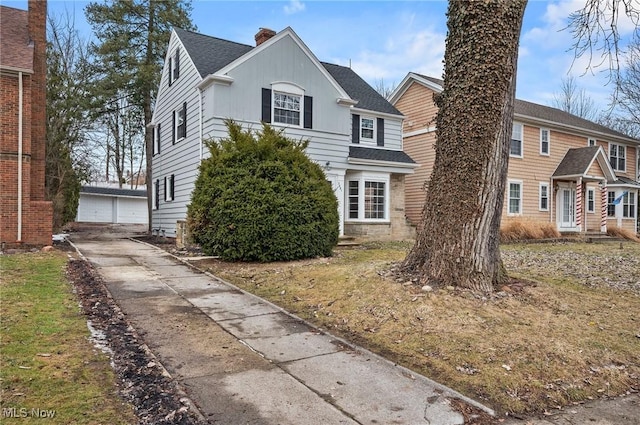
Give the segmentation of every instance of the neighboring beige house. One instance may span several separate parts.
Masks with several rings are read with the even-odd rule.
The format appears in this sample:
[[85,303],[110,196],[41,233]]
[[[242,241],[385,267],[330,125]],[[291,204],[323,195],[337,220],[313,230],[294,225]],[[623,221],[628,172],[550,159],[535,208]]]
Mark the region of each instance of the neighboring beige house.
[[[640,141],[608,128],[557,109],[516,99],[511,147],[502,223],[517,219],[555,223],[559,232],[606,232],[607,226],[615,226],[633,231],[637,230],[638,193],[640,189],[639,163]],[[392,94],[390,101],[405,117],[403,125],[403,148],[420,166],[414,174],[406,176],[405,202],[407,218],[415,225],[420,219],[425,198],[425,183],[429,179],[435,158],[435,117],[437,109],[433,102],[433,94],[442,91],[442,80],[410,72]]]

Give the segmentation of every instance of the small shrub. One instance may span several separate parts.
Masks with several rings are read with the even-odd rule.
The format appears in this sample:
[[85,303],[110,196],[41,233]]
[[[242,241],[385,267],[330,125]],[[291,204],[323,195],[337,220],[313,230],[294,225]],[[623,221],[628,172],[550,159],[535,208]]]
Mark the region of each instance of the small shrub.
[[507,221],[501,228],[500,233],[500,239],[504,242],[524,240],[548,239],[559,238],[560,234],[552,223],[540,222],[528,220],[521,220],[516,219]]
[[203,251],[211,255],[218,255],[226,260],[258,261],[262,262],[291,260],[321,256],[330,256],[338,240],[339,219],[337,201],[332,189],[321,168],[307,157],[304,151],[308,143],[304,141],[296,142],[265,123],[260,131],[243,130],[238,123],[227,121],[229,137],[218,142],[207,142],[211,157],[202,161],[187,215],[187,224],[193,240],[202,247]]
[[615,226],[607,226],[607,234],[613,237],[622,238],[636,242],[640,242],[640,238],[633,232],[627,229],[622,228]]

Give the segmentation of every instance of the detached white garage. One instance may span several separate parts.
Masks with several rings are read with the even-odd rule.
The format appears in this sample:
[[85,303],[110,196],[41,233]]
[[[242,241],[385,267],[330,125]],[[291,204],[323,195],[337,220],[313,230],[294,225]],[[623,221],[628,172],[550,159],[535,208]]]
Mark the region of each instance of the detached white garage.
[[84,186],[81,188],[76,222],[131,224],[148,224],[147,199],[147,195],[146,190],[137,190],[89,186]]

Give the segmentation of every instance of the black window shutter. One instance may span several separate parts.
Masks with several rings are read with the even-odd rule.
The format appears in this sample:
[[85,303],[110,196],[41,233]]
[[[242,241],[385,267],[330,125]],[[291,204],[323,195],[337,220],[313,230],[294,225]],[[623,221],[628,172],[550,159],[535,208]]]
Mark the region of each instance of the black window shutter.
[[169,195],[168,189],[167,178],[165,175],[164,180],[164,197],[165,201],[168,200],[168,193]]
[[160,184],[159,179],[156,179],[156,182],[154,190],[155,190],[155,208],[158,209],[159,207],[159,192]]
[[377,146],[384,146],[384,119],[380,118],[377,118]]
[[312,127],[313,105],[313,98],[310,96],[304,96],[304,128],[308,128],[309,129],[314,128]]
[[156,134],[157,140],[157,152],[154,153],[159,154],[161,149],[161,126],[160,122],[157,126],[157,136]]
[[172,174],[170,178],[170,199],[172,200],[174,199],[175,187],[175,176]]
[[179,78],[180,70],[180,49],[178,48],[176,49],[175,60],[175,65],[174,69],[175,69],[174,75],[174,79],[178,79]]
[[156,130],[157,129],[153,128],[151,136],[152,154],[153,155],[157,154],[156,149]]
[[262,88],[262,121],[266,123],[271,123],[271,89]]
[[352,143],[359,143],[360,129],[360,115],[356,114],[352,114]]
[[176,113],[175,109],[172,113],[172,144],[175,144],[176,138]]
[[184,102],[183,105],[183,132],[182,137],[185,137],[186,139],[187,133],[187,102]]
[[168,85],[171,86],[173,78],[172,77],[173,68],[172,63],[172,59],[173,58],[169,57],[168,64]]

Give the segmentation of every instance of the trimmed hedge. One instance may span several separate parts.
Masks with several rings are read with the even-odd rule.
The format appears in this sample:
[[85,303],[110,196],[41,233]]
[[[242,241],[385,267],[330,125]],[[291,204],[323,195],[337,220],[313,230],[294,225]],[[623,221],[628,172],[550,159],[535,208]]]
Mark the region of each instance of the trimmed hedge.
[[321,256],[330,256],[338,240],[339,218],[336,197],[320,166],[310,160],[304,152],[309,142],[304,141],[296,142],[264,123],[261,131],[242,130],[240,125],[232,121],[226,121],[229,137],[216,143],[209,141],[207,145],[211,155],[202,161],[187,215],[187,221],[192,239],[209,255],[217,255],[225,260],[258,261],[263,262],[291,260]]

